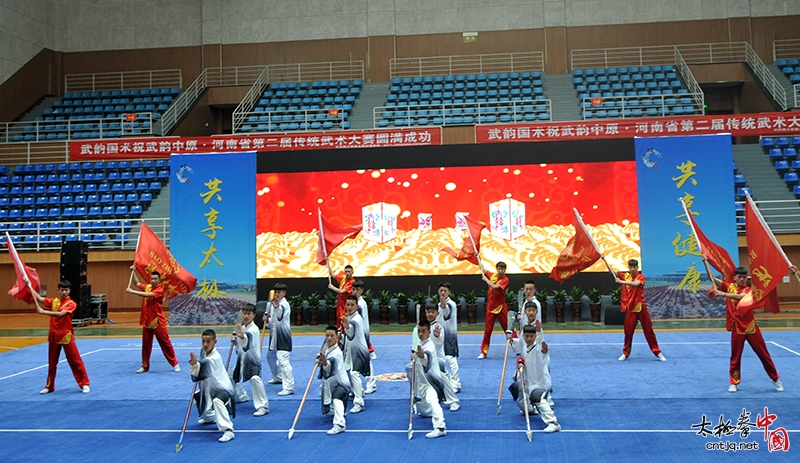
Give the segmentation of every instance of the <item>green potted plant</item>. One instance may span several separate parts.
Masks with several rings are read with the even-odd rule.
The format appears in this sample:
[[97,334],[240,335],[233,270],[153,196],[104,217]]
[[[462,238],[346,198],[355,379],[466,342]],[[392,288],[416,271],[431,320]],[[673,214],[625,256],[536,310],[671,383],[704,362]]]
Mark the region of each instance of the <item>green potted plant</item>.
[[411,296],[411,299],[414,303],[415,317],[418,317],[412,321],[416,323],[418,319],[424,315],[424,308],[427,300],[427,296],[423,293],[418,291]]
[[[290,305],[295,317],[295,326],[302,326],[303,318],[303,303],[305,302],[305,298],[303,296],[301,292],[290,297],[289,298]],[[271,304],[271,300],[269,303]]]
[[585,291],[581,288],[575,285],[570,292],[570,297],[572,304],[572,321],[577,322],[581,321],[581,314],[582,300],[585,295]]
[[368,315],[371,325],[374,321],[372,315],[373,307],[375,298],[373,294],[371,289],[364,291],[361,297],[363,298],[367,307]]
[[565,323],[564,309],[567,298],[567,292],[562,289],[558,290],[554,290],[552,294],[553,301],[556,314],[556,321],[559,323]]
[[519,303],[518,298],[518,293],[511,290],[507,290],[505,296],[505,297],[509,312],[510,311],[518,312],[520,308],[518,307]]
[[473,324],[477,322],[477,297],[474,290],[471,290],[470,292],[463,294],[463,297],[465,302],[467,314],[467,322]]
[[592,288],[588,294],[588,298],[590,303],[591,319],[592,323],[600,323],[601,319],[601,309],[602,297],[600,292],[597,288]]
[[396,302],[396,306],[398,315],[398,324],[408,324],[408,317],[409,297],[402,292],[397,292],[394,297]]
[[547,321],[547,303],[548,305],[547,299],[549,295],[548,291],[544,288],[537,288],[535,295],[536,299],[540,301],[541,309],[541,322],[544,323]]
[[383,325],[388,325],[390,320],[390,314],[391,294],[388,290],[384,290],[379,292],[378,299],[379,310],[381,323]]
[[320,296],[318,292],[313,292],[307,297],[306,302],[308,303],[309,317],[309,325],[314,326],[318,325],[318,320],[320,301]]

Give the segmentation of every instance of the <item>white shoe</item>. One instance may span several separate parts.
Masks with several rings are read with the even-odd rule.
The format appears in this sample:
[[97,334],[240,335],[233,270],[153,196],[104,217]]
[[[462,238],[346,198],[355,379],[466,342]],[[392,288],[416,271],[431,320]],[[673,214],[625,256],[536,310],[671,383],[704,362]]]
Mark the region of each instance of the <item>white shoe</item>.
[[773,385],[774,385],[777,392],[783,392],[784,390],[784,388],[780,380],[779,379],[774,381],[773,380]]
[[733,393],[737,392],[738,390],[738,386],[735,384],[731,384],[728,389],[728,392]]
[[550,397],[547,398],[548,405],[552,407],[554,406],[554,402],[552,398]]
[[280,384],[283,382],[279,380],[277,380],[273,378],[274,379],[271,379],[266,383],[271,384]]
[[331,429],[327,431],[328,436],[329,435],[335,435],[341,433],[345,431],[345,428],[339,425],[334,425]]
[[456,387],[454,387],[454,392],[457,394],[461,392],[461,387],[460,385]]
[[452,402],[454,403],[450,404],[450,411],[453,412],[457,411],[460,409],[460,405],[459,402]]
[[370,359],[374,360],[377,359],[377,356],[375,352],[371,352],[370,355]]
[[624,361],[628,359],[628,357],[624,354],[623,354],[617,359],[620,361]]
[[426,438],[436,438],[446,436],[446,433],[447,434],[445,429],[435,429],[430,432],[426,434]]
[[349,413],[354,414],[359,413],[363,411],[363,405],[356,404],[350,409]]
[[376,392],[376,386],[371,386],[367,388],[366,388],[364,392],[366,394],[371,394]]
[[290,395],[294,394],[294,390],[290,390],[284,389],[277,394],[279,396],[283,396]]
[[87,385],[82,387],[82,392],[83,394],[87,394],[90,393],[90,387]]
[[203,425],[208,424],[212,424],[215,422],[213,421],[209,421],[202,418],[198,419],[197,423]]
[[222,443],[223,443],[227,442],[235,438],[234,432],[230,431],[225,431],[222,436],[217,440]]
[[482,353],[476,358],[479,359],[485,359],[486,357],[487,356],[483,353]]
[[562,429],[559,423],[551,423],[542,431],[545,433],[552,433],[560,431]]
[[265,415],[269,413],[269,408],[267,407],[261,407],[252,414],[255,416],[261,416]]
[[143,373],[147,371],[144,367],[140,367],[136,372],[138,374]]
[[43,395],[45,394],[49,394],[49,393],[53,392],[46,388],[43,388],[39,393]]
[[180,364],[176,364],[173,368],[173,371],[176,372],[180,372],[181,370],[180,366],[178,365]]
[[658,360],[662,362],[666,362],[667,360],[663,353],[659,353],[657,356]]

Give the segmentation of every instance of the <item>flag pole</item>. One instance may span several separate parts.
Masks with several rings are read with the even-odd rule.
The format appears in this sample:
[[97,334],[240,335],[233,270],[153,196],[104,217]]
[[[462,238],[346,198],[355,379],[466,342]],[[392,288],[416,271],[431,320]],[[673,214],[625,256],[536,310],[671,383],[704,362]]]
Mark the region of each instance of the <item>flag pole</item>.
[[331,280],[332,270],[328,259],[328,255],[325,242],[324,233],[322,224],[322,220],[321,209],[318,208],[318,219],[320,239],[320,244],[322,247],[327,267],[329,271],[328,278],[329,284],[332,284],[332,278]]
[[[694,222],[690,216],[690,212],[683,198],[679,198],[679,202],[680,201],[689,222],[690,227],[692,231],[694,238],[701,250],[701,254],[705,257],[703,253],[702,246],[697,234],[696,230],[694,226]],[[703,260],[709,278],[712,286],[712,291],[717,290],[716,281],[711,271],[707,260]]]
[[[746,199],[762,226],[767,232],[773,244],[779,251],[784,259],[789,265],[791,267],[795,267],[792,263],[788,258],[772,232],[770,228],[765,221],[759,210],[749,193],[750,192],[745,191]],[[797,273],[793,273],[798,280],[800,283],[800,275]]]
[[9,252],[13,251],[12,256],[13,259],[17,268],[23,276],[26,282],[30,283],[29,278],[25,269],[20,260],[15,247],[8,232],[6,230],[6,241],[8,249],[9,247]]

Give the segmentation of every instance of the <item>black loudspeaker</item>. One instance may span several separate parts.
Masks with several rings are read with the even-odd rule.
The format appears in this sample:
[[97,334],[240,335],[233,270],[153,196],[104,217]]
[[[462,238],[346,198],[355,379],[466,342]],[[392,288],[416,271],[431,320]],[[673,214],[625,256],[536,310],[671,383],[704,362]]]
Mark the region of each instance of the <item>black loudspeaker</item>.
[[77,307],[73,317],[73,324],[82,320],[91,319],[93,315],[91,303],[91,285],[88,284],[88,243],[80,241],[70,241],[62,244],[60,268],[60,279],[71,282],[70,298],[76,303]]
[[268,301],[257,301],[256,306],[256,310],[255,317],[253,321],[260,330],[263,329],[264,324],[263,317],[267,309]]
[[624,325],[625,313],[621,311],[619,305],[610,305],[606,306],[605,315],[604,321],[605,325]]

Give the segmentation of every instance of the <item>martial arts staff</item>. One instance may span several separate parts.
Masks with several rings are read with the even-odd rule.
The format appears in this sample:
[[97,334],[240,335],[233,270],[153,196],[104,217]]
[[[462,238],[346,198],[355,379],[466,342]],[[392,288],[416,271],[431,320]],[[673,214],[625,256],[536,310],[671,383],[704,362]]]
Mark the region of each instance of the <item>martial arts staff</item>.
[[277,395],[282,396],[294,394],[294,383],[293,370],[290,360],[290,354],[292,350],[291,317],[291,306],[285,298],[287,291],[287,286],[282,283],[277,283],[273,286],[274,294],[270,309],[264,315],[263,319],[270,329],[270,339],[267,357],[273,378],[268,383],[273,384],[282,383],[282,389]]
[[229,377],[220,354],[215,348],[216,342],[216,332],[210,328],[202,332],[202,344],[203,348],[200,359],[191,351],[189,360],[192,380],[199,383],[199,390],[194,397],[200,417],[197,423],[202,424],[216,423],[219,430],[224,434],[219,438],[219,442],[228,442],[235,437],[232,419],[235,415],[234,387]]
[[[524,378],[525,394],[523,394],[521,377],[508,388],[523,414],[527,405],[530,413],[532,406],[537,409],[542,419],[547,425],[543,432],[548,433],[560,431],[561,427],[547,400],[551,384],[549,369],[549,358],[547,354],[542,352],[542,348],[536,341],[536,330],[534,325],[525,325],[522,330],[522,339],[513,337],[512,332],[506,332],[507,339],[511,341],[512,348],[519,355],[518,359],[524,366],[523,372]],[[524,399],[527,395],[528,404]]]
[[361,376],[369,376],[370,372],[369,365],[370,360],[369,353],[364,333],[363,320],[358,313],[357,300],[355,296],[348,296],[346,302],[347,315],[341,319],[341,323],[343,331],[344,349],[343,347],[345,367],[350,373],[350,383],[354,397],[354,405],[349,413],[358,413],[364,410],[364,392],[361,381]]
[[[135,266],[131,265],[131,274],[126,292],[143,298],[139,322],[142,327],[142,365],[135,373],[142,373],[148,371],[154,335],[157,340],[166,359],[175,372],[180,372],[180,367],[170,340],[166,321],[163,311],[164,289],[161,283],[161,274],[154,270],[150,275],[150,284],[144,284],[139,281]],[[133,289],[134,284],[138,289]]]
[[235,343],[237,352],[237,362],[233,372],[233,378],[237,402],[247,402],[249,398],[243,387],[243,382],[250,381],[253,398],[253,404],[255,408],[254,416],[262,416],[269,413],[269,403],[261,376],[261,355],[259,330],[253,321],[255,317],[256,307],[248,303],[241,309],[243,324],[237,324],[230,342]]
[[326,433],[330,435],[338,434],[346,430],[345,410],[351,389],[350,382],[344,363],[343,354],[338,344],[338,334],[335,326],[327,326],[325,333],[325,350],[319,354],[318,360],[320,368],[319,378],[323,381],[320,387],[320,395],[323,416],[328,414],[333,408],[333,427]]
[[[426,438],[434,438],[446,436],[446,425],[440,401],[444,400],[444,388],[434,344],[430,339],[430,323],[426,318],[418,323],[418,334],[420,343],[411,357],[412,361],[406,367],[407,376],[410,380],[413,376],[414,380],[413,390],[416,412],[422,417],[432,417],[433,430],[426,434]],[[411,368],[415,368],[413,375]]]
[[458,360],[459,353],[458,344],[458,330],[457,321],[458,309],[456,303],[450,298],[451,290],[450,282],[440,282],[438,289],[439,300],[438,309],[440,322],[444,330],[444,351],[446,363],[449,369],[449,377],[455,392],[457,393],[461,391],[461,385]]
[[65,280],[58,282],[58,298],[43,298],[29,283],[28,288],[36,301],[51,310],[45,310],[37,305],[37,313],[51,317],[48,335],[48,372],[46,385],[39,394],[47,394],[55,390],[55,380],[61,349],[63,348],[67,360],[76,381],[84,394],[90,392],[89,379],[75,341],[72,322],[73,314],[77,306],[75,302],[70,299],[71,283]]

